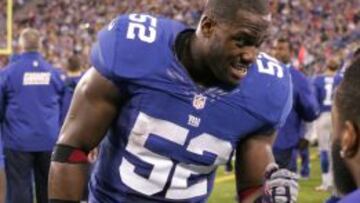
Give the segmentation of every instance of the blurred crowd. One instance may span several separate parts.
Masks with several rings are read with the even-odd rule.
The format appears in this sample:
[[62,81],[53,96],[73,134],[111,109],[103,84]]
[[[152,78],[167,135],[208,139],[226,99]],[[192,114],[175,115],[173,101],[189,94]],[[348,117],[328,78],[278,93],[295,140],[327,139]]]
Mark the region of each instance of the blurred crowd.
[[6,28],[5,30],[6,24],[6,5],[4,1],[0,1],[0,48],[5,48],[6,46]]
[[346,59],[356,48],[360,46],[360,1],[356,0],[279,0],[273,2],[273,22],[274,26],[272,28],[271,37],[275,38],[279,35],[287,36],[291,40],[293,48],[298,52],[296,57],[298,64],[308,69],[312,72],[317,72],[325,68],[325,63],[329,58]]
[[[96,37],[96,32],[113,18],[120,14],[135,12],[143,12],[170,17],[185,22],[191,26],[195,26],[200,17],[204,0],[124,0],[120,1],[112,0],[79,0],[75,1],[67,0],[23,0],[16,3],[14,18],[14,40],[21,29],[30,26],[41,30],[44,37],[44,52],[48,59],[54,63],[56,67],[63,67],[67,58],[75,53],[82,58],[82,67],[87,69],[90,48]],[[294,57],[296,65],[312,72],[317,72],[322,68],[329,57],[344,58],[359,45],[360,33],[360,1],[356,0],[272,0],[273,18],[273,26],[270,32],[269,40],[264,45],[263,49],[270,52],[276,37],[289,37],[297,54]],[[17,45],[15,39],[13,45],[15,52]],[[2,18],[0,14],[0,23]]]

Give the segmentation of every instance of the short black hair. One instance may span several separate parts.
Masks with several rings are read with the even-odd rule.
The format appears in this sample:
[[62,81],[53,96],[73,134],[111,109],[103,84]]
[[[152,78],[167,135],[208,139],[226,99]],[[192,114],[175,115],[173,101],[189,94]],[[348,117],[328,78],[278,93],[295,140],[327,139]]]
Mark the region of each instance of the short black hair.
[[344,78],[339,87],[336,93],[335,102],[337,106],[339,114],[340,119],[344,121],[349,121],[353,122],[360,128],[360,104],[359,106],[360,96],[360,56],[359,56],[354,58],[354,59],[350,65],[347,69],[345,73]]
[[68,60],[67,65],[67,69],[70,71],[77,71],[81,69],[81,65],[80,58],[76,55],[72,55]]
[[240,9],[257,14],[264,15],[268,15],[270,12],[269,5],[269,1],[267,0],[207,0],[207,2],[205,8],[205,14],[209,14],[217,18],[222,19],[229,20],[234,19],[239,9]]

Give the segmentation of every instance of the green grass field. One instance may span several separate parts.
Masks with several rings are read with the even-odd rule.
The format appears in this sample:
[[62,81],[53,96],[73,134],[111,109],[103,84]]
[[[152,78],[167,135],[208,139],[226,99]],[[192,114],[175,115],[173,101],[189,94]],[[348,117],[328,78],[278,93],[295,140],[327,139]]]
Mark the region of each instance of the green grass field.
[[[310,179],[306,180],[300,180],[300,190],[298,203],[323,203],[324,201],[330,194],[326,192],[316,192],[314,188],[320,184],[321,180],[320,164],[316,149],[311,149],[311,174]],[[234,175],[228,175],[224,174],[223,167],[221,167],[218,171],[214,190],[209,200],[209,203],[231,203],[235,202],[234,194],[235,196]]]

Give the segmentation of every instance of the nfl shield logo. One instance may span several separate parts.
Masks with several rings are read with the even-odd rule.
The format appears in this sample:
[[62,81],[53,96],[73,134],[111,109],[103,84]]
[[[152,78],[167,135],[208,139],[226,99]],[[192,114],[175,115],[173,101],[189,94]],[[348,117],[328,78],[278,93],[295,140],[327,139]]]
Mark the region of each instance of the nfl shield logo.
[[206,102],[207,97],[206,99],[206,97],[200,94],[196,95],[195,95],[193,99],[193,107],[198,110],[204,109]]

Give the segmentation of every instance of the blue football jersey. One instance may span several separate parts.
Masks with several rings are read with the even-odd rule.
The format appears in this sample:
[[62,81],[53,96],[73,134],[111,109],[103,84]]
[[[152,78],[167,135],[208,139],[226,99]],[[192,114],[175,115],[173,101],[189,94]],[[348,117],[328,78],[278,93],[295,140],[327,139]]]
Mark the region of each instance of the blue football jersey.
[[359,189],[346,196],[341,199],[338,203],[355,203],[360,202],[360,191]]
[[318,102],[320,106],[320,111],[323,112],[330,112],[333,100],[333,97],[335,82],[334,76],[333,76],[320,75],[315,77],[314,82],[315,90]]
[[101,142],[99,157],[90,181],[90,203],[158,202],[206,202],[213,185],[216,167],[227,162],[231,153],[240,141],[254,134],[276,129],[283,123],[289,112],[292,104],[292,89],[289,71],[265,53],[261,53],[249,70],[248,75],[234,90],[228,91],[219,87],[209,88],[202,88],[196,85],[178,59],[174,51],[175,40],[179,33],[189,29],[183,25],[171,20],[139,14],[131,14],[118,17],[99,33],[97,42],[92,49],[91,60],[96,70],[115,84],[126,98],[123,102],[118,116],[105,139]]

